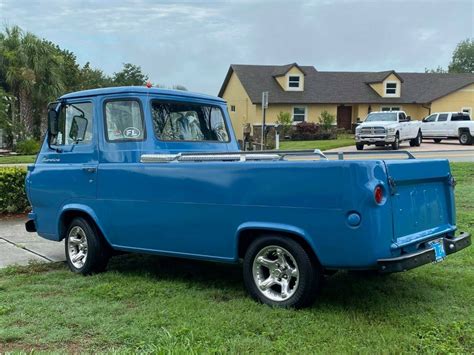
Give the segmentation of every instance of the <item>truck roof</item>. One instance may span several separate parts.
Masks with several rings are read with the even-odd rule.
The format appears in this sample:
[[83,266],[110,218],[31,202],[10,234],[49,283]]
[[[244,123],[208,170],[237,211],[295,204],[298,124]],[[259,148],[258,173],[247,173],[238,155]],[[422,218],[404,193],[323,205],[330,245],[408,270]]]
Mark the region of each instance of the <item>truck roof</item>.
[[66,99],[86,97],[119,94],[127,93],[144,94],[152,94],[167,95],[175,97],[196,98],[200,99],[211,100],[219,102],[225,102],[225,100],[215,96],[191,92],[181,90],[177,90],[157,88],[153,87],[151,88],[139,86],[124,86],[122,87],[113,87],[93,89],[74,92],[66,94],[60,97],[60,99]]

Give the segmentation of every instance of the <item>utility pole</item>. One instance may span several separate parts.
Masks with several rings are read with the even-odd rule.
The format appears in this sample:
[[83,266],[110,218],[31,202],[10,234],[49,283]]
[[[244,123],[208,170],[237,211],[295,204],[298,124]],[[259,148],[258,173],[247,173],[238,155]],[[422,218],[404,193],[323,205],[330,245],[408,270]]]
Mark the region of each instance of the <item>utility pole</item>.
[[266,143],[265,136],[266,127],[265,124],[266,114],[266,110],[268,107],[268,91],[264,91],[266,92],[262,92],[262,120],[261,139],[261,150],[265,150],[264,149]]

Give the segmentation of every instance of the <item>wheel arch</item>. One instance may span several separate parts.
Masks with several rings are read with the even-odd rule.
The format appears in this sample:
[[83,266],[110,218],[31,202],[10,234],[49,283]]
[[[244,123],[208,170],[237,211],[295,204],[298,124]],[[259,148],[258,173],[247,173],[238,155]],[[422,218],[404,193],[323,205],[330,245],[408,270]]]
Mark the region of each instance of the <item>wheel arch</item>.
[[93,210],[88,206],[80,204],[68,204],[63,207],[59,216],[58,223],[58,232],[59,240],[64,239],[69,223],[76,217],[82,217],[95,226],[97,230],[102,237],[109,245],[111,245],[104,232],[100,224],[97,216]]
[[299,243],[305,250],[314,262],[320,263],[317,250],[312,239],[306,231],[298,227],[289,225],[275,223],[254,222],[250,223],[245,223],[238,227],[236,238],[236,252],[235,259],[237,260],[244,257],[246,250],[255,239],[264,234],[275,234],[280,236],[287,237]]
[[469,127],[459,127],[458,129],[458,133],[459,135],[464,132],[466,132],[470,134],[470,130]]

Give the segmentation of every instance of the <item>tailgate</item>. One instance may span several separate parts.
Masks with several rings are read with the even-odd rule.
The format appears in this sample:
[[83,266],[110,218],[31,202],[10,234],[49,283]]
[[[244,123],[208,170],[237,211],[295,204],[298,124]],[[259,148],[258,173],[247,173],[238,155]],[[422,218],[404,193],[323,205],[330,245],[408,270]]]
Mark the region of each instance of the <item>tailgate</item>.
[[394,161],[385,161],[391,189],[391,200],[393,215],[393,221],[394,241],[398,247],[403,246],[455,230],[455,211],[452,179],[448,160],[414,160]]

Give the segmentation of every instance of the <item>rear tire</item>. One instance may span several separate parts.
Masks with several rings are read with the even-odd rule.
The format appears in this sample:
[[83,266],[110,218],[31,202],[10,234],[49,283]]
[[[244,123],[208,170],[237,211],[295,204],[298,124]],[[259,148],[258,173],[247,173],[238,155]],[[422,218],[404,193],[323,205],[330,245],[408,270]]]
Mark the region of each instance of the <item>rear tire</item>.
[[399,140],[399,134],[397,133],[395,137],[395,141],[393,142],[391,146],[392,146],[392,150],[398,150],[399,148],[400,143]]
[[287,237],[267,235],[258,238],[250,245],[245,254],[243,265],[243,274],[245,287],[252,298],[259,302],[272,306],[287,308],[289,307],[300,308],[311,305],[314,301],[321,286],[323,275],[323,271],[318,262],[313,260],[299,243]]
[[460,133],[459,137],[459,141],[461,145],[471,145],[473,142],[473,138],[470,133],[471,132],[465,131],[464,131]]
[[95,226],[82,217],[75,217],[69,225],[65,239],[65,249],[67,264],[72,272],[87,275],[104,271],[110,257],[110,248],[100,235]]
[[434,143],[440,143],[442,140],[443,139],[433,139]]
[[356,149],[360,151],[364,149],[364,144],[356,144]]

